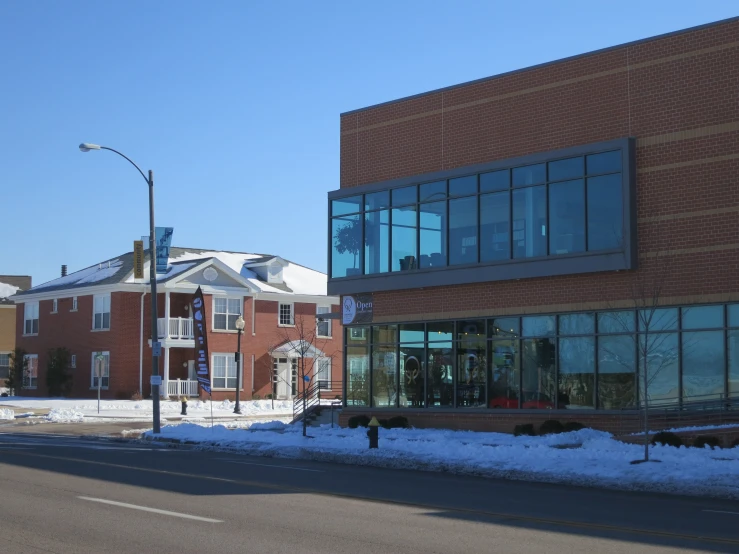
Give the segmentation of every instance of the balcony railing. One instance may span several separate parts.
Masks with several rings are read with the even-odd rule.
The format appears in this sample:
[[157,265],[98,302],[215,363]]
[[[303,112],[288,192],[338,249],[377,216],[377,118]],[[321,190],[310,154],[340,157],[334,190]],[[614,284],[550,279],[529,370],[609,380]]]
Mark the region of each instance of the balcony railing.
[[165,338],[174,339],[192,340],[194,338],[193,331],[193,320],[190,318],[166,318],[159,318],[157,321],[157,325],[158,337],[161,339]]
[[198,386],[198,381],[194,380],[183,380],[177,379],[175,380],[171,380],[167,382],[167,394],[171,397],[197,397],[199,393]]

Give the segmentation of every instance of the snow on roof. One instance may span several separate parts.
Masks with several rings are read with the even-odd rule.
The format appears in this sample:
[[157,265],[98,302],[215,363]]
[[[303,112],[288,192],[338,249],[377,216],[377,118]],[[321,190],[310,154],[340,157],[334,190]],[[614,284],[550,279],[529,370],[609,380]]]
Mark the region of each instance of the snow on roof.
[[19,287],[12,285],[0,282],[0,298],[7,298],[14,295],[19,289]]
[[103,280],[113,276],[120,270],[123,264],[121,260],[116,259],[93,266],[87,268],[39,285],[30,289],[31,292],[53,287],[81,285],[86,284],[92,284]]
[[[191,263],[180,263],[168,266],[167,273],[157,273],[156,277],[157,281],[162,281],[170,279],[175,276],[188,270],[196,265],[196,261]],[[146,261],[143,269],[144,279],[135,279],[132,272],[123,283],[129,284],[140,283],[147,284],[149,281],[150,263]]]

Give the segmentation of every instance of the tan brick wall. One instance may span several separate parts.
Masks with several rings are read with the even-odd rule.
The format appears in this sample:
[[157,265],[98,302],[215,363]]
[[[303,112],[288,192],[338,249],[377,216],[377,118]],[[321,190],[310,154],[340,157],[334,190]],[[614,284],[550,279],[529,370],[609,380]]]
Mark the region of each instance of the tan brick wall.
[[15,324],[16,316],[15,314],[16,310],[15,306],[8,306],[0,305],[0,352],[12,352],[15,346],[15,337],[16,329]]

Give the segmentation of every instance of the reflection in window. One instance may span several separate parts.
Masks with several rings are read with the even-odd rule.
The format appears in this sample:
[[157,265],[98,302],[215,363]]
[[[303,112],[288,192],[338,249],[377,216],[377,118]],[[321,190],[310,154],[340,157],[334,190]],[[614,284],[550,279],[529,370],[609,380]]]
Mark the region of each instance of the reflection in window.
[[482,262],[501,260],[507,260],[510,256],[510,196],[507,191],[500,193],[480,195],[480,257]]
[[446,181],[439,181],[439,182],[420,184],[419,191],[419,201],[423,202],[428,201],[441,200],[446,198],[447,194],[447,186]]
[[392,344],[398,342],[398,329],[397,325],[391,325],[376,325],[372,327],[372,343],[377,344],[389,343]]
[[[639,357],[638,361],[639,375],[643,377],[645,359],[647,366],[647,391],[650,404],[664,405],[676,403],[679,399],[678,358],[679,354],[677,333],[650,333],[645,341],[645,335],[639,335]],[[639,377],[639,393],[640,403],[643,407],[644,389],[643,378]]]
[[429,343],[428,348],[428,407],[453,407],[453,351],[451,342],[440,342],[438,343]]
[[392,253],[391,257],[392,261],[392,271],[403,271],[416,269],[416,209],[414,205],[406,208],[396,209],[392,209],[392,228],[391,243]]
[[477,230],[478,226],[477,207],[477,196],[449,200],[449,217],[450,221],[449,242],[449,265],[472,264],[478,262],[477,251]]
[[423,342],[425,338],[425,328],[423,323],[415,323],[411,324],[400,324],[400,342]]
[[526,409],[555,409],[556,385],[555,362],[556,351],[554,339],[528,339],[522,341],[522,362],[523,367],[522,382],[522,401],[521,408]]
[[563,335],[576,335],[593,334],[595,330],[594,323],[594,314],[583,313],[581,314],[564,314],[559,316],[559,333]]
[[389,207],[389,191],[385,190],[386,191],[382,191],[374,193],[369,193],[365,195],[365,210],[367,211],[381,209]]
[[379,211],[365,213],[365,256],[364,269],[366,274],[384,273],[388,271],[389,255],[389,210],[381,210]]
[[546,180],[546,164],[537,164],[523,167],[514,168],[512,172],[512,179],[514,187],[524,186],[542,183]]
[[489,380],[489,397],[488,406],[492,408],[513,409],[519,408],[520,386],[520,364],[518,340],[496,340],[491,342],[491,366]]
[[582,179],[551,184],[549,188],[549,235],[550,241],[549,250],[550,254],[564,254],[576,252],[583,252],[585,248],[585,208],[584,185]]
[[729,394],[735,394],[739,393],[739,330],[733,330],[728,333],[728,345],[729,377],[728,388]]
[[347,406],[369,406],[369,350],[366,346],[360,347],[353,347],[346,347],[346,400]]
[[618,248],[622,246],[623,238],[623,218],[621,178],[621,173],[612,175],[591,178],[587,179],[587,207],[588,219],[587,223],[588,251],[594,251]]
[[400,386],[399,407],[418,408],[425,407],[424,394],[425,384],[424,345],[423,341],[418,343],[400,343]]
[[463,196],[477,193],[477,174],[465,177],[450,179],[449,184],[449,196]]
[[591,155],[587,156],[587,173],[590,175],[616,172],[621,171],[621,152],[617,150],[618,151],[614,151]]
[[375,407],[395,407],[397,399],[397,382],[396,359],[396,349],[395,345],[372,346],[372,392],[373,400],[372,405]]
[[615,312],[603,312],[598,314],[598,333],[629,333],[635,331],[635,317],[633,311],[617,311]]
[[488,332],[488,336],[491,338],[516,338],[520,333],[520,327],[519,318],[515,317],[511,317],[509,318],[498,318],[489,321]]
[[682,317],[681,329],[721,328],[724,326],[723,315],[723,306],[718,305],[712,306],[703,306],[687,307],[681,309]]
[[545,256],[547,251],[546,230],[547,226],[546,213],[546,187],[538,186],[513,191],[513,223],[512,227],[513,253],[513,258],[525,258]]
[[331,271],[332,277],[344,277],[360,274],[360,256],[362,237],[362,230],[360,214],[332,219],[332,224],[332,267]]
[[414,184],[414,186],[400,188],[391,190],[391,201],[393,207],[416,203],[417,201],[417,188]]
[[484,339],[471,339],[457,342],[457,407],[485,407],[486,403],[486,343]]
[[538,337],[545,336],[551,336],[555,334],[555,320],[554,316],[527,316],[522,318],[522,331],[524,336]]
[[588,337],[559,339],[559,385],[558,408],[578,409],[589,408],[595,408],[595,349],[594,338]]
[[646,332],[669,330],[673,330],[677,329],[678,317],[678,310],[675,308],[648,308],[637,311],[638,326],[639,331]]
[[427,341],[449,341],[453,340],[454,326],[454,322],[432,322],[427,325]]
[[730,327],[739,327],[739,304],[731,304],[727,306],[728,316],[728,323]]
[[343,198],[332,201],[332,215],[333,217],[360,212],[361,211],[362,201],[362,196],[360,195],[351,197]]
[[602,409],[623,409],[635,407],[636,401],[636,348],[634,336],[624,335],[620,336],[604,336],[598,338],[598,407]]
[[419,205],[420,231],[420,268],[437,267],[446,266],[446,233],[447,229],[446,216],[446,202],[432,202]]
[[683,399],[688,400],[694,399],[703,400],[722,397],[724,391],[724,331],[705,331],[703,332],[686,332],[682,334],[682,379]]
[[510,170],[504,169],[505,170],[496,171],[480,175],[480,192],[485,192],[499,190],[504,190],[510,188]]
[[549,162],[549,176],[548,174],[549,181],[557,181],[581,177],[584,173],[584,162],[582,157],[575,158],[571,158]]

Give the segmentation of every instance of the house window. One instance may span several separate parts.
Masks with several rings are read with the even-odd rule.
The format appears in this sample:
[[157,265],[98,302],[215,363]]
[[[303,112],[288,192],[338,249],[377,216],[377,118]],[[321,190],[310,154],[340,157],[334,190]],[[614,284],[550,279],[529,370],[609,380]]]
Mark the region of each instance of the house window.
[[94,295],[93,330],[106,330],[110,329],[110,318],[111,298],[109,294],[107,295]]
[[96,389],[98,388],[98,377],[100,377],[100,387],[106,390],[109,386],[109,352],[93,352],[91,359],[91,388]]
[[330,389],[331,385],[331,358],[316,358],[315,377],[318,388]]
[[242,310],[242,299],[238,298],[222,298],[218,297],[214,299],[214,312],[213,329],[218,330],[236,330],[235,324]]
[[213,354],[213,380],[212,385],[214,389],[235,389],[237,384],[236,361],[233,353],[227,354]]
[[52,302],[52,308],[51,313],[57,313],[58,309],[58,299],[53,299]]
[[24,304],[24,335],[37,335],[39,331],[39,306],[38,302],[32,302]]
[[77,355],[73,354],[70,359],[70,368],[76,368],[76,356]]
[[[322,321],[317,321],[317,335],[320,337],[331,337],[331,319],[326,319]],[[317,306],[317,315],[330,313],[332,308],[323,306]]]
[[279,325],[283,325],[287,326],[294,325],[294,313],[293,304],[281,303],[279,305]]
[[76,296],[72,298],[72,306],[70,311],[77,311],[78,307],[78,299]]
[[26,367],[23,377],[23,388],[32,389],[37,388],[38,380],[38,355],[34,354],[24,355]]
[[2,383],[4,379],[7,379],[9,375],[10,362],[9,353],[0,353],[0,383]]

